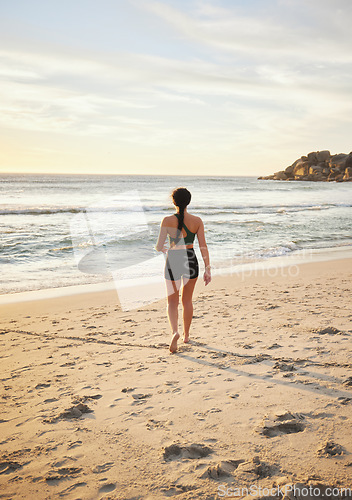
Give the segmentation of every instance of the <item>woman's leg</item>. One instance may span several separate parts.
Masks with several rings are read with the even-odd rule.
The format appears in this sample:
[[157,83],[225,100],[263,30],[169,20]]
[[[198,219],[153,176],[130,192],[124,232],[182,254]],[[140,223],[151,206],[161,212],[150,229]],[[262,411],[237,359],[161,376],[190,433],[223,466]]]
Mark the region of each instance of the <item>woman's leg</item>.
[[184,342],[187,343],[189,340],[189,331],[193,316],[193,306],[192,299],[195,285],[198,278],[189,279],[184,277],[182,292],[183,317]]
[[174,281],[166,280],[167,294],[168,294],[167,301],[167,309],[168,317],[173,336],[171,341],[170,348],[170,352],[175,352],[177,349],[177,341],[179,337],[178,330],[178,315],[179,295],[179,291],[181,283],[181,280]]

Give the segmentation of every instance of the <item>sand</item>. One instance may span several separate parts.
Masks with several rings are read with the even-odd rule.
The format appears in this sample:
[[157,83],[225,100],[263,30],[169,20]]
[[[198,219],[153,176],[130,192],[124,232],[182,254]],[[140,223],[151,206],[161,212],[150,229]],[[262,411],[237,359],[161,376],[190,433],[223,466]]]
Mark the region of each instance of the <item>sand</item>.
[[209,499],[246,496],[245,489],[252,487],[252,499],[259,489],[291,484],[352,487],[352,416],[351,295],[352,259],[300,264],[298,275],[259,273],[243,279],[239,276],[218,277],[206,288],[199,279],[195,295],[195,313],[189,345],[180,343],[176,355],[168,352],[170,334],[163,300],[129,311],[121,311],[116,290],[0,306],[1,378],[2,384],[0,426],[0,498],[32,499],[62,498],[73,499],[157,499],[175,497],[179,499]]

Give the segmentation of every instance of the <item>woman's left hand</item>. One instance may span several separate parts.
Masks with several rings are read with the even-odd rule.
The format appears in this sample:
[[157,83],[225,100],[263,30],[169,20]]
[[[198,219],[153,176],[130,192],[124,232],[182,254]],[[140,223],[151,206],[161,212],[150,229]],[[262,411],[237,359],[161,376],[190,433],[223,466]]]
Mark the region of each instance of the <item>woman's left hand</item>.
[[209,284],[211,281],[211,273],[210,269],[205,269],[204,273],[203,278],[205,285],[205,286]]

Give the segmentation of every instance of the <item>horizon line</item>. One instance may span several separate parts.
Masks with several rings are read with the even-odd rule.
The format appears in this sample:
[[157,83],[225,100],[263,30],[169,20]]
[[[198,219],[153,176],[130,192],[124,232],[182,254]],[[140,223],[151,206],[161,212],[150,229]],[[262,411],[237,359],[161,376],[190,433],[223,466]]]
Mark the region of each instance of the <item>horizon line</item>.
[[124,173],[125,174],[103,173],[85,173],[87,172],[79,173],[78,172],[72,173],[66,173],[52,172],[54,173],[46,172],[0,172],[0,176],[3,175],[38,175],[61,176],[78,176],[82,175],[87,176],[124,176],[128,177],[135,176],[142,176],[177,177],[240,177],[250,177],[257,178],[257,175],[228,175],[224,174],[220,175],[212,174],[157,174],[142,174],[134,173],[130,174]]

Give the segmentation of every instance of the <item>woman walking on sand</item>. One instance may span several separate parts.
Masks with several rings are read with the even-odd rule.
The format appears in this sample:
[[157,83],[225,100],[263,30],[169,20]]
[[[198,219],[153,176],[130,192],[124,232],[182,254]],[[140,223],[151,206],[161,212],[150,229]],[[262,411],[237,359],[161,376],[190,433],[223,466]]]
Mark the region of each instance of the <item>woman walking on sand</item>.
[[[165,267],[165,275],[168,298],[168,316],[172,332],[172,338],[169,349],[172,354],[177,351],[177,342],[180,336],[178,332],[178,315],[179,293],[182,277],[182,289],[181,294],[183,310],[183,340],[186,344],[189,340],[189,331],[193,316],[193,307],[192,298],[195,286],[199,273],[198,261],[193,246],[195,235],[197,236],[205,267],[203,278],[206,286],[211,280],[211,270],[209,260],[209,254],[205,238],[203,222],[201,218],[188,213],[187,208],[191,200],[191,193],[185,188],[181,187],[174,190],[171,196],[176,209],[176,214],[164,218],[161,224],[156,250],[164,252],[167,256]],[[168,235],[170,244],[169,249],[164,245]]]

